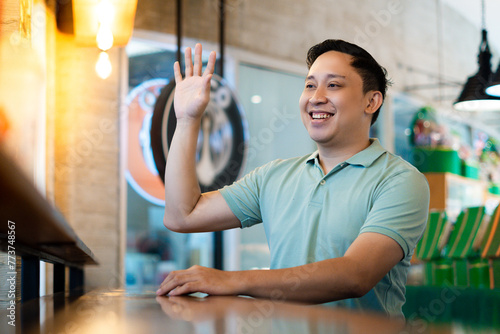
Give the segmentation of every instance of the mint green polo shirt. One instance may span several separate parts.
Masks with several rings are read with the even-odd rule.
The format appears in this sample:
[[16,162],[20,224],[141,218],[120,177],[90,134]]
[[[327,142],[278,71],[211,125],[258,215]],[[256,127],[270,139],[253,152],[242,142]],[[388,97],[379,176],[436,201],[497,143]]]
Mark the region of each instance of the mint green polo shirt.
[[309,156],[282,160],[276,160],[254,170],[235,183],[220,190],[229,207],[241,222],[242,228],[263,222],[271,257],[271,269],[286,268],[342,256],[360,233],[369,232],[381,233],[395,240],[404,252],[404,257],[372,290],[362,297],[337,301],[329,304],[364,310],[377,310],[393,316],[402,316],[402,306],[405,301],[405,287],[408,269],[414,249],[425,228],[429,203],[429,189],[425,176],[407,162],[385,150],[376,139],[371,139],[370,146],[338,165],[325,175],[318,162],[318,151]]

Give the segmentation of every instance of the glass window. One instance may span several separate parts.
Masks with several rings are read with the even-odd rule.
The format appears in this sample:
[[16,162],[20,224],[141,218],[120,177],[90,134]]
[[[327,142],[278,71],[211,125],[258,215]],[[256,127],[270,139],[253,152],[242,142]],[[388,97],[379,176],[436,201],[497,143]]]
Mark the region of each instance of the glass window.
[[212,266],[213,233],[190,234],[183,234],[170,231],[163,226],[164,198],[164,187],[155,165],[151,146],[150,133],[152,117],[156,101],[163,87],[173,80],[173,64],[176,59],[176,51],[160,47],[153,43],[132,40],[127,47],[129,59],[129,92],[127,98],[128,109],[127,122],[128,158],[126,175],[127,179],[127,246],[125,259],[126,285],[127,289],[155,289],[171,270],[185,269],[196,264]]
[[[301,121],[298,102],[304,86],[304,76],[296,75],[246,64],[239,64],[238,69],[238,94],[247,118],[249,137],[246,166],[244,170],[245,174],[262,165],[275,159],[284,159],[309,154],[316,150],[316,146],[309,136]],[[242,270],[248,269],[269,267],[270,261],[269,250],[263,227],[261,224],[242,230],[240,238],[240,265]]]

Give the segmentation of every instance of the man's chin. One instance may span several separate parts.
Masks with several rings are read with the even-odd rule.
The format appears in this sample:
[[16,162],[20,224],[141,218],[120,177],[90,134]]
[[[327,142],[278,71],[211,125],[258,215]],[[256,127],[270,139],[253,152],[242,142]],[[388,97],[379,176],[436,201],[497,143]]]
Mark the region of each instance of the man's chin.
[[311,136],[310,134],[310,137],[317,145],[322,146],[328,146],[335,142],[334,138],[322,136]]

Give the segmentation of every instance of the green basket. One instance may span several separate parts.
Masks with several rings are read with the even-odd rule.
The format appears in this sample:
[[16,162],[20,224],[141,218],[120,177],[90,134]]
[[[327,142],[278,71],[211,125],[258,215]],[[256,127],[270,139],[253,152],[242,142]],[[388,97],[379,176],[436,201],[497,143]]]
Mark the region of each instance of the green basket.
[[443,259],[434,260],[429,262],[425,262],[424,269],[424,284],[430,286],[453,286],[454,282],[453,261],[445,258]]
[[498,289],[500,292],[500,259],[489,259],[488,262],[489,266],[490,282],[490,288],[493,289]]
[[463,258],[475,257],[479,255],[479,250],[476,250],[472,247],[478,231],[483,221],[485,208],[483,206],[479,207],[475,207],[465,208],[458,216],[447,244],[444,250],[444,255],[447,257],[456,259]]
[[479,180],[480,178],[480,168],[479,163],[478,163],[474,161],[462,161],[462,176],[473,179]]
[[488,189],[489,193],[497,195],[500,195],[500,184],[498,183],[491,183]]
[[473,259],[469,260],[467,264],[469,275],[469,286],[477,288],[490,288],[490,267],[487,259],[477,258],[479,259]]
[[443,231],[445,227],[448,222],[445,211],[441,210],[434,210],[429,213],[426,228],[424,232],[422,237],[417,244],[415,252],[417,259],[425,261],[433,260],[441,258],[441,249],[439,249],[439,244],[441,240]]
[[457,151],[443,148],[432,148],[416,147],[412,151],[411,162],[422,173],[428,172],[443,173],[447,172],[462,175],[462,164]]
[[465,259],[458,259],[453,261],[452,265],[453,269],[453,273],[454,285],[457,286],[462,287],[466,287],[470,285],[470,277],[469,272],[468,261]]
[[500,258],[500,205],[496,207],[496,208],[491,216],[488,227],[485,232],[480,247],[480,253],[482,258]]

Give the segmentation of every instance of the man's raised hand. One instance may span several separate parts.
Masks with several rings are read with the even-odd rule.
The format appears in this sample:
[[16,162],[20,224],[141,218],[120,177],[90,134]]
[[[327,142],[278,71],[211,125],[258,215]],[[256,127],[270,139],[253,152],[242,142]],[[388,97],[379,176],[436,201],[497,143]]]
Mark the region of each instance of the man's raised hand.
[[182,78],[179,62],[174,63],[174,73],[176,85],[174,99],[174,108],[178,122],[189,121],[200,121],[201,116],[206,108],[210,99],[210,81],[214,71],[216,56],[215,52],[211,51],[208,62],[205,70],[202,75],[202,47],[200,43],[195,45],[194,65],[192,59],[191,48],[186,48],[185,53],[185,77]]

